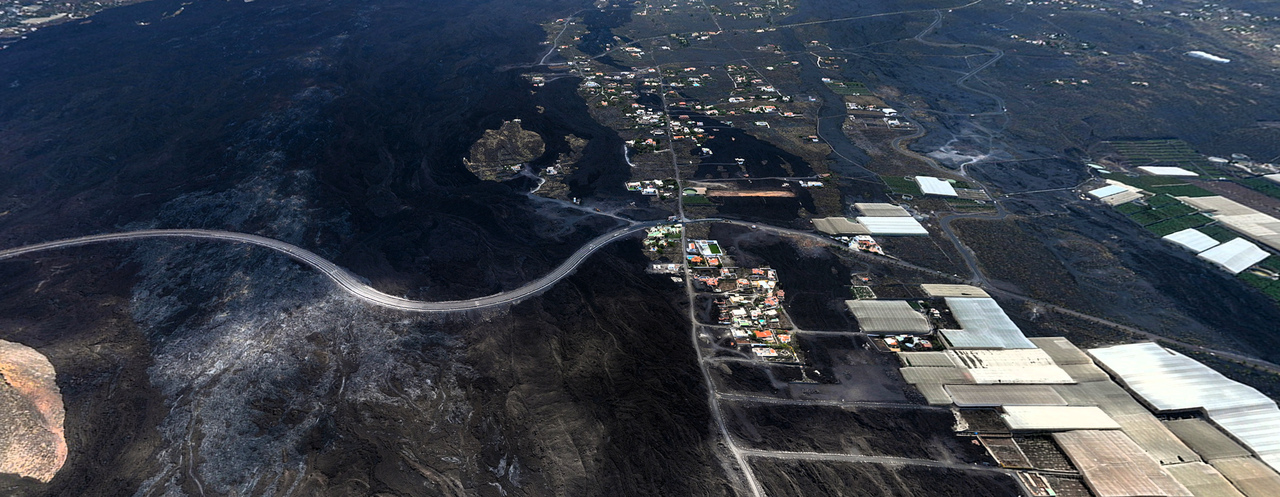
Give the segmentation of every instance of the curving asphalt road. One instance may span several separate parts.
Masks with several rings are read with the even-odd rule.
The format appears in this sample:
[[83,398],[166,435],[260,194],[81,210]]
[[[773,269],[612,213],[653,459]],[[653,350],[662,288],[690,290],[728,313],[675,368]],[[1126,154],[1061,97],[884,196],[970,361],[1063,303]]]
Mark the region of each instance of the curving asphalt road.
[[574,271],[589,257],[601,248],[628,235],[665,223],[657,221],[633,224],[604,234],[588,242],[551,272],[516,289],[488,296],[465,300],[429,302],[412,300],[383,293],[367,285],[358,277],[317,254],[292,244],[256,235],[224,231],[193,229],[157,229],[94,235],[41,243],[0,251],[0,261],[32,253],[99,243],[154,238],[180,238],[225,241],[249,244],[275,250],[320,271],[353,296],[372,304],[398,310],[414,312],[447,312],[486,308],[515,303],[546,290]]

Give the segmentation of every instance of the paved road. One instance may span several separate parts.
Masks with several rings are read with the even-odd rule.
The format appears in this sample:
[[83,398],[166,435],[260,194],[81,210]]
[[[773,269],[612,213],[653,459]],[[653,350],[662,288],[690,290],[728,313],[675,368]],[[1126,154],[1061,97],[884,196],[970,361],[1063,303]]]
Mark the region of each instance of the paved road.
[[313,252],[288,243],[256,235],[223,231],[191,229],[159,229],[95,235],[41,243],[0,251],[0,260],[38,252],[100,243],[158,238],[199,239],[243,243],[275,250],[320,271],[353,296],[375,305],[409,312],[446,312],[486,308],[516,303],[523,299],[543,292],[570,274],[596,251],[613,242],[640,231],[664,223],[655,221],[633,224],[607,233],[587,243],[551,272],[516,289],[488,296],[465,300],[432,302],[411,300],[383,293],[364,283],[360,278]]
[[752,449],[743,449],[744,454],[750,457],[754,457],[793,460],[828,461],[919,466],[964,470],[969,471],[982,471],[995,472],[1013,476],[1016,472],[1008,469],[990,466],[954,462],[886,456],[876,456],[830,453],[791,451],[776,451]]

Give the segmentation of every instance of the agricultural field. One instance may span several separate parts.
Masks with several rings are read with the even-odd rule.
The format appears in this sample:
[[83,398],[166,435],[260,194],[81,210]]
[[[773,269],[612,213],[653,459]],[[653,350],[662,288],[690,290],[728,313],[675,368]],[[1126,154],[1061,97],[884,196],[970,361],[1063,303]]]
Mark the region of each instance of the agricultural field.
[[1172,177],[1150,176],[1130,176],[1113,174],[1106,177],[1116,181],[1140,188],[1152,193],[1176,196],[1199,197],[1216,195],[1214,193],[1194,185],[1188,184],[1184,179]]
[[[1280,280],[1275,280],[1250,271],[1246,271],[1239,274],[1238,277],[1249,285],[1259,289],[1265,294],[1273,299],[1280,301]],[[1280,257],[1272,256],[1258,264],[1258,266],[1270,272],[1280,274]]]
[[922,196],[923,194],[919,188],[918,184],[914,180],[899,176],[881,176],[881,178],[889,188],[893,194],[904,195]]
[[854,81],[844,82],[830,81],[825,85],[838,95],[847,96],[864,96],[872,94],[868,88],[863,83]]
[[1159,194],[1146,200],[1146,205],[1131,202],[1117,206],[1115,209],[1157,236],[1163,236],[1189,228],[1200,227],[1211,223],[1212,219],[1199,213],[1193,208],[1182,203],[1168,194]]
[[1106,142],[1121,156],[1126,164],[1132,166],[1162,165],[1187,166],[1194,168],[1211,167],[1205,157],[1197,152],[1185,141],[1178,139],[1162,139],[1160,140],[1130,140],[1110,141]]
[[1253,190],[1274,198],[1280,199],[1280,184],[1265,178],[1248,178],[1236,180],[1236,182]]

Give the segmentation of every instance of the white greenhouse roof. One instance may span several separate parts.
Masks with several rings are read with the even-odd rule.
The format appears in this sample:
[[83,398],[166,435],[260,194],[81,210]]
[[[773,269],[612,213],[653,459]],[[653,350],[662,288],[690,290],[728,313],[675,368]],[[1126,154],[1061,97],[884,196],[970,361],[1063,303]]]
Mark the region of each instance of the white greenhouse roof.
[[1059,431],[1082,430],[1118,430],[1121,426],[1097,406],[1023,405],[1025,406],[1008,405],[1003,407],[1004,413],[1002,417],[1011,430],[1024,431]]
[[915,180],[924,195],[935,195],[956,197],[958,195],[953,186],[947,181],[935,177],[925,176],[915,176]]
[[1188,170],[1179,167],[1165,166],[1140,166],[1138,169],[1149,174],[1159,176],[1176,176],[1193,177],[1198,176],[1198,174]]
[[962,330],[945,330],[941,332],[948,342],[955,348],[1004,349],[1028,349],[1037,348],[1023,334],[993,299],[987,298],[945,298],[946,302],[956,320],[961,325]]
[[1226,227],[1258,242],[1280,250],[1280,219],[1221,196],[1211,196],[1207,197],[1177,197],[1179,201],[1208,213],[1216,220]]
[[1110,185],[1108,186],[1089,191],[1089,195],[1099,199],[1118,194],[1129,191],[1128,189],[1118,185]]
[[1218,245],[1217,241],[1194,228],[1190,228],[1180,231],[1164,236],[1163,239],[1181,246],[1196,253],[1202,252]]
[[1251,266],[1267,258],[1269,253],[1250,242],[1241,238],[1237,238],[1200,253],[1197,257],[1213,262],[1234,275],[1247,269]]
[[865,333],[929,333],[932,328],[925,316],[911,307],[906,301],[896,300],[847,300],[846,304],[848,308],[854,315],[861,331]]
[[952,362],[967,369],[970,377],[978,384],[1038,384],[1042,385],[1075,383],[1070,375],[1054,363],[1051,357],[1044,351],[1038,348],[1025,349],[995,350],[948,350],[944,352],[952,357]]
[[927,229],[912,217],[868,217],[856,217],[858,223],[864,226],[874,235],[928,235]]
[[861,214],[871,217],[911,217],[911,214],[905,209],[897,205],[886,203],[855,203],[854,206]]
[[1255,389],[1229,379],[1208,367],[1183,355],[1148,342],[1093,349],[1088,352],[1105,368],[1115,375],[1131,390],[1157,411],[1170,411],[1202,409],[1210,420],[1247,447],[1273,468],[1280,470],[1280,410],[1272,400]]
[[1268,174],[1263,177],[1267,179],[1277,183],[1280,183],[1280,174]]

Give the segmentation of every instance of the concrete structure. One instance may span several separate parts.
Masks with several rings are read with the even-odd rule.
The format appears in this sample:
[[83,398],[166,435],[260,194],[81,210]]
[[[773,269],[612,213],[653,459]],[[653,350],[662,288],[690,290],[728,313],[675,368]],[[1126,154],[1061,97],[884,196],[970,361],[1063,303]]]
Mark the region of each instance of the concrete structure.
[[893,204],[883,203],[855,203],[854,207],[860,213],[865,216],[874,217],[911,217],[910,213],[902,207]]
[[1181,246],[1195,253],[1199,253],[1219,245],[1218,241],[1194,228],[1189,228],[1162,237],[1162,239]]
[[1233,274],[1237,274],[1260,262],[1268,257],[1269,253],[1250,242],[1241,238],[1235,239],[1208,249],[1198,254],[1197,257],[1213,263]]
[[1166,472],[1123,432],[1114,430],[1081,430],[1053,434],[1053,438],[1083,475],[1086,484],[1097,497],[1136,497],[1163,496],[1192,497],[1192,493]]
[[992,298],[956,298],[952,297],[945,300],[956,320],[961,326],[962,330],[943,330],[939,332],[953,348],[972,349],[1035,349],[1035,345],[1029,341]]
[[1196,410],[1204,412],[1211,421],[1273,468],[1280,469],[1280,411],[1275,402],[1257,390],[1229,379],[1210,368],[1179,353],[1167,350],[1153,343],[1136,343],[1088,350],[1096,361],[1157,412],[1170,412]]
[[874,334],[926,334],[932,331],[932,327],[925,316],[911,307],[906,301],[892,300],[847,300],[846,305],[857,321],[860,330],[865,333]]
[[1140,166],[1137,169],[1148,174],[1159,176],[1196,177],[1198,174],[1180,167],[1168,166]]
[[1008,405],[1003,408],[1002,417],[1008,427],[1013,431],[1050,432],[1058,432],[1076,430],[1119,430],[1121,426],[1099,408],[1092,406],[1076,406],[1032,405],[1028,406]]
[[928,230],[912,217],[878,217],[862,216],[856,218],[857,223],[866,227],[870,234],[875,235],[907,235],[928,236]]
[[816,218],[811,221],[816,229],[823,233],[836,236],[863,235],[872,233],[867,228],[847,218],[841,217],[828,217],[826,218]]
[[990,295],[982,289],[971,285],[949,284],[922,284],[921,288],[929,297],[936,298],[952,297],[963,298],[990,298]]
[[933,195],[953,197],[959,196],[951,183],[945,180],[929,176],[916,176],[914,179],[924,195]]

